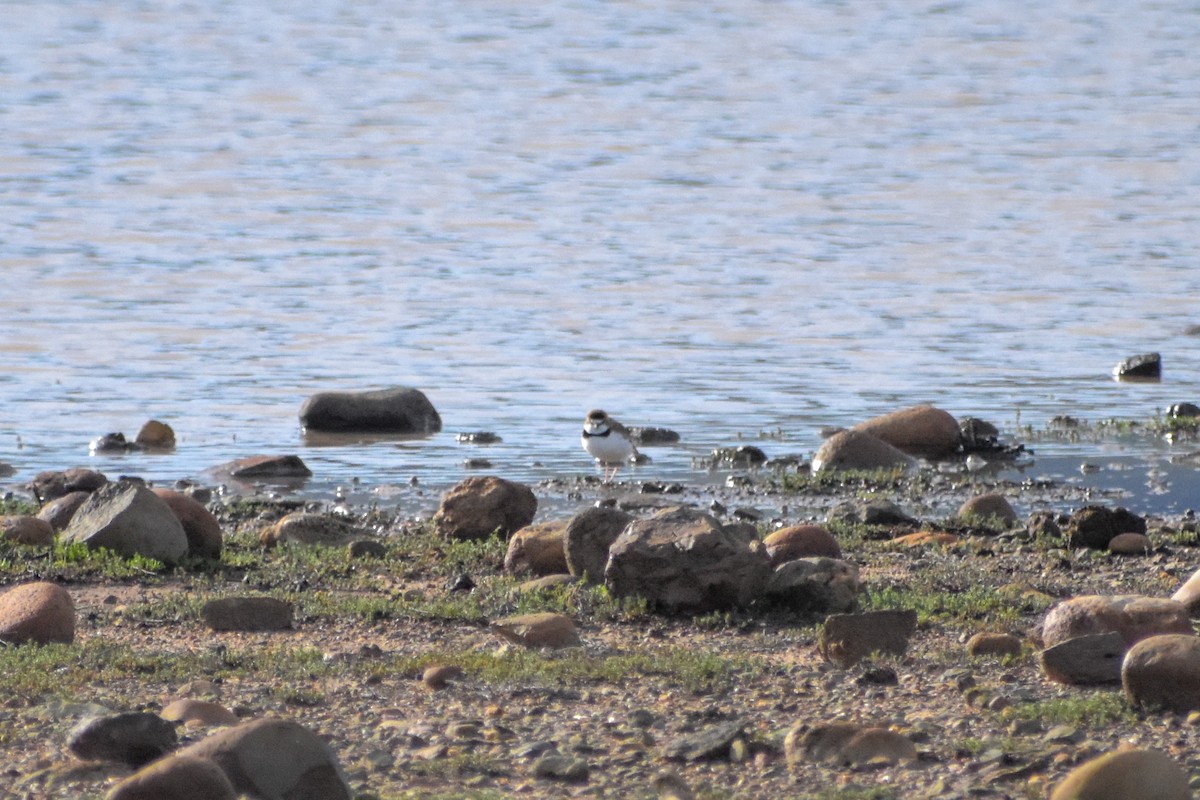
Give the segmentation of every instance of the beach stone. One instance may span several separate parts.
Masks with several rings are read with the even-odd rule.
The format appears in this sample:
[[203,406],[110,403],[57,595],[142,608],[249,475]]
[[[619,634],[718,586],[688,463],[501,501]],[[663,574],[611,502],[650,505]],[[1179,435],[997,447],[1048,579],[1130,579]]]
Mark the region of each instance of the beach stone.
[[1058,521],[1057,515],[1051,511],[1038,511],[1030,514],[1026,521],[1025,528],[1030,536],[1051,539],[1058,539],[1062,534],[1062,529]]
[[1192,629],[1187,607],[1174,600],[1133,595],[1084,595],[1062,601],[1048,610],[1042,624],[1042,641],[1046,648],[1077,636],[1114,631],[1120,633],[1128,646],[1154,634],[1173,633],[1191,633]]
[[299,413],[300,421],[304,428],[312,431],[385,433],[419,435],[436,433],[442,430],[442,421],[434,406],[420,390],[407,387],[393,387],[387,389],[353,392],[319,392],[309,397],[303,404]]
[[958,511],[957,517],[967,522],[986,523],[998,521],[1006,528],[1010,528],[1016,525],[1018,521],[1017,515],[1009,502],[1003,495],[996,493],[988,493],[973,497],[964,502]]
[[353,559],[364,559],[368,558],[381,559],[387,557],[387,548],[383,543],[373,539],[354,539],[348,543],[347,548],[349,556]]
[[56,584],[45,582],[32,582],[12,587],[0,594],[0,642],[19,644],[30,642],[38,644],[61,643],[73,643],[75,631],[75,608],[73,600],[68,590]]
[[1125,694],[1133,707],[1158,708],[1181,714],[1200,709],[1200,636],[1185,634],[1167,634],[1148,637],[1134,644],[1125,655],[1121,670],[1121,678]]
[[188,553],[188,539],[182,525],[169,506],[151,490],[137,483],[122,481],[106,484],[92,493],[76,512],[67,528],[60,534],[64,543],[83,542],[91,549],[108,548],[126,557],[138,555],[156,559],[166,564],[175,564]]
[[508,617],[492,621],[490,629],[508,641],[532,649],[549,648],[554,649],[577,646],[581,644],[574,622],[569,616],[553,612],[543,612]]
[[1162,369],[1160,353],[1155,352],[1131,356],[1121,361],[1113,369],[1114,376],[1119,379],[1160,379]]
[[536,497],[528,486],[494,476],[468,478],[451,488],[443,497],[433,520],[436,527],[443,534],[457,539],[468,540],[484,539],[494,534],[508,536],[531,523],[536,513],[538,504]]
[[52,545],[54,541],[55,531],[50,522],[32,515],[9,515],[0,517],[0,538],[17,544],[42,547]]
[[1050,680],[1067,685],[1088,685],[1120,682],[1122,660],[1128,648],[1123,636],[1115,631],[1073,637],[1049,647],[1039,653],[1039,660],[1042,671]]
[[216,467],[213,471],[239,480],[274,479],[294,480],[311,477],[313,473],[298,455],[275,455],[261,454],[239,458]]
[[221,598],[208,601],[201,609],[201,616],[206,625],[214,631],[265,631],[291,629],[293,622],[293,603],[266,596],[245,596]]
[[1171,599],[1184,605],[1191,616],[1200,616],[1200,569],[1198,569],[1176,590]]
[[1069,545],[1073,548],[1085,547],[1100,550],[1107,549],[1110,541],[1119,534],[1129,532],[1145,534],[1147,530],[1146,520],[1122,508],[1111,509],[1106,507],[1093,505],[1081,508],[1071,515],[1065,530],[1069,538]]
[[886,499],[877,498],[866,500],[853,500],[839,503],[828,512],[827,518],[829,522],[840,521],[852,524],[860,524],[886,526],[901,526],[918,525],[918,520],[908,515],[895,503]]
[[443,689],[464,676],[464,670],[458,665],[433,665],[424,670],[422,678],[423,684],[429,689],[435,691]]
[[349,522],[331,515],[307,512],[292,512],[260,532],[259,539],[261,546],[269,549],[279,545],[289,544],[308,545],[322,545],[332,547],[345,546],[365,535],[365,531]]
[[1108,550],[1114,554],[1129,555],[1144,555],[1149,553],[1152,548],[1150,540],[1145,534],[1137,533],[1123,533],[1115,536],[1108,542]]
[[135,438],[135,444],[146,449],[170,450],[174,448],[176,444],[175,434],[170,425],[157,420],[148,420],[141,428]]
[[806,722],[796,723],[785,736],[784,747],[785,759],[790,768],[794,769],[805,761],[820,763],[838,763],[841,759],[841,753],[846,743],[862,730],[862,725],[844,721],[834,721],[811,726]]
[[746,606],[760,595],[771,572],[770,559],[753,526],[745,523],[722,524],[713,516],[691,508],[671,507],[630,523],[611,546],[605,574],[605,586],[616,597],[638,596],[646,599],[651,606],[670,612],[699,612]]
[[264,718],[220,730],[180,750],[177,755],[207,759],[221,767],[237,792],[265,800],[352,800],[354,795],[334,751],[324,739],[298,722],[277,718]]
[[81,759],[115,761],[139,767],[174,749],[177,743],[177,736],[174,726],[157,714],[145,712],[131,712],[110,716],[89,718],[81,721],[69,735],[68,750]]
[[803,524],[783,528],[768,535],[763,542],[774,566],[799,558],[820,556],[836,559],[842,558],[842,551],[835,537],[823,526],[808,524]]
[[857,611],[863,586],[856,565],[847,561],[824,557],[813,557],[790,560],[776,567],[768,580],[764,594],[769,601],[800,613],[841,613]]
[[39,509],[37,517],[50,523],[55,532],[61,531],[67,527],[77,510],[90,495],[90,492],[80,491],[75,491],[62,496],[45,504]]
[[151,489],[171,510],[182,525],[188,544],[188,554],[195,557],[220,559],[223,543],[223,535],[220,525],[215,516],[196,500],[180,492],[165,488]]
[[515,532],[509,540],[504,562],[505,571],[515,575],[530,574],[542,576],[569,572],[564,545],[565,522],[555,521],[526,526]]
[[843,668],[848,668],[869,655],[876,652],[902,656],[916,627],[917,615],[913,609],[875,611],[852,614],[833,614],[826,619],[818,639],[818,649],[825,659]]
[[64,471],[45,471],[37,474],[27,487],[38,499],[39,503],[45,503],[76,491],[93,492],[108,482],[107,478],[101,473],[85,468],[72,468]]
[[234,725],[239,723],[240,719],[231,711],[219,703],[189,698],[182,698],[173,701],[164,707],[159,716],[169,721],[203,726],[220,725]]
[[872,435],[909,455],[929,459],[943,458],[954,454],[960,449],[961,435],[958,421],[948,412],[930,405],[919,405],[888,413],[862,422],[854,426],[852,430]]
[[664,744],[662,752],[664,758],[673,761],[695,761],[714,760],[727,758],[731,747],[736,739],[744,736],[745,725],[742,721],[735,720],[711,726],[700,731],[683,735]]
[[570,574],[580,577],[593,585],[602,585],[611,546],[635,517],[617,508],[590,507],[574,515],[569,521],[565,529],[563,539],[564,554]]
[[980,632],[971,637],[966,644],[967,655],[974,657],[981,656],[1020,656],[1022,647],[1021,638],[1008,633],[998,632]]
[[1186,771],[1175,761],[1161,751],[1130,748],[1108,753],[1085,762],[1071,771],[1054,789],[1049,800],[1190,800],[1193,796]]
[[843,430],[826,439],[818,449],[811,462],[812,472],[835,470],[861,470],[866,471],[908,468],[914,462],[910,456],[876,436],[860,430]]
[[527,581],[519,585],[516,590],[519,594],[527,594],[560,586],[566,586],[581,582],[579,577],[565,573],[544,576]]
[[564,755],[554,752],[543,754],[534,764],[533,772],[536,777],[553,780],[576,783],[586,782],[589,777],[589,765],[582,759]]
[[104,800],[237,800],[237,792],[222,769],[210,760],[184,756],[172,756],[147,765],[112,788]]
[[907,737],[897,732],[879,727],[865,727],[853,735],[841,748],[840,761],[848,766],[860,766],[915,763],[919,758],[914,743]]

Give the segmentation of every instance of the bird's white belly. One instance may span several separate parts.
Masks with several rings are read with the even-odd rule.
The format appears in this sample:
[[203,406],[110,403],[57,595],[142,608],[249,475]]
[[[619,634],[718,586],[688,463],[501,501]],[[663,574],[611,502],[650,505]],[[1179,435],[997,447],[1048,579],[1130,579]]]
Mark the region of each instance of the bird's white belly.
[[614,433],[613,433],[605,437],[596,436],[588,437],[581,437],[583,447],[597,460],[603,463],[621,463],[626,461],[632,456],[633,450],[631,443]]

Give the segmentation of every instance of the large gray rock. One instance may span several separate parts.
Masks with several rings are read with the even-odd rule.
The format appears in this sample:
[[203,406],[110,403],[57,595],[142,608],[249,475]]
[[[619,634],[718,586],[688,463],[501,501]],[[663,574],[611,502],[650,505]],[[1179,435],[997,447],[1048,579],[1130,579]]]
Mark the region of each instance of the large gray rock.
[[382,390],[356,392],[321,392],[313,395],[304,402],[300,411],[300,421],[307,430],[335,432],[363,432],[409,434],[427,434],[439,432],[442,428],[441,418],[427,397],[417,389],[405,387],[396,387]]
[[530,524],[535,516],[538,503],[531,489],[525,485],[494,476],[469,478],[452,487],[443,497],[438,510],[433,517],[433,523],[440,532],[457,539],[472,540],[484,539],[494,534],[506,536]]
[[590,507],[572,517],[566,527],[563,538],[563,547],[568,570],[574,576],[585,577],[589,583],[597,585],[603,583],[610,547],[635,517],[617,508]]
[[334,751],[320,736],[295,721],[276,718],[266,718],[222,730],[179,751],[176,757],[191,757],[211,760],[220,767],[238,792],[260,800],[351,800],[354,796]]
[[656,607],[669,612],[701,612],[746,605],[761,596],[771,571],[769,557],[753,526],[746,524],[723,525],[711,515],[692,509],[673,506],[648,518],[631,522],[610,548],[604,581],[610,592],[619,597],[640,596]]
[[857,566],[844,560],[825,557],[809,557],[792,560],[779,565],[771,575],[766,586],[765,595],[772,603],[786,607],[790,610],[805,613],[843,613],[857,611],[862,585]]
[[170,564],[176,563],[188,553],[188,539],[182,524],[168,505],[151,490],[136,483],[123,481],[104,485],[93,493],[76,512],[61,538],[65,543],[82,542],[92,549],[107,548],[126,556],[142,555]]

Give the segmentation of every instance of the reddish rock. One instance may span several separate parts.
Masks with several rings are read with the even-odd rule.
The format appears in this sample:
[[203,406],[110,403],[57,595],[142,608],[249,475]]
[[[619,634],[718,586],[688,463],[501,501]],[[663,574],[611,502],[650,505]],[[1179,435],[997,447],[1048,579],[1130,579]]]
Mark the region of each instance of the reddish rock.
[[301,479],[310,477],[313,473],[297,455],[256,455],[241,458],[217,467],[216,471],[234,478],[247,480],[258,479]]
[[75,628],[75,610],[74,603],[68,591],[60,586],[46,582],[36,582],[16,586],[0,594],[0,641],[16,644],[27,642],[45,644],[54,642],[73,643]]
[[1132,595],[1085,595],[1064,600],[1048,610],[1042,625],[1043,646],[1048,647],[1078,636],[1114,631],[1120,633],[1128,646],[1154,634],[1173,633],[1193,633],[1187,609],[1184,605],[1173,600]]
[[176,441],[173,429],[168,425],[157,420],[149,420],[141,428],[135,438],[135,444],[147,449],[169,450],[175,447]]
[[771,533],[763,540],[773,566],[796,559],[817,556],[839,559],[843,556],[841,549],[835,537],[825,528],[819,525],[804,524],[784,528]]
[[950,533],[925,530],[894,537],[890,542],[910,547],[934,544],[944,546],[952,545],[959,541],[959,537]]
[[1184,605],[1192,616],[1200,615],[1200,569],[1198,569],[1176,590],[1171,599]]
[[438,691],[445,688],[464,675],[463,669],[456,665],[435,665],[427,668],[423,673],[422,680],[425,686],[432,691]]
[[222,530],[218,521],[203,505],[192,498],[177,491],[165,488],[158,488],[151,490],[167,504],[181,524],[187,538],[189,555],[213,559],[220,558],[223,542]]
[[941,458],[955,454],[959,450],[961,437],[958,421],[948,412],[929,405],[920,405],[889,413],[863,422],[855,426],[853,430],[870,434],[900,450],[910,455],[922,458]]
[[537,510],[537,499],[528,486],[492,476],[468,478],[450,489],[443,497],[439,508],[432,519],[439,532],[454,538],[468,540],[484,539],[494,534],[508,536],[532,522]]
[[55,531],[51,524],[47,521],[34,516],[23,515],[0,516],[0,538],[23,545],[38,546],[43,547],[54,544]]
[[564,534],[566,522],[556,521],[526,526],[515,533],[509,541],[504,563],[505,571],[514,574],[530,574],[542,576],[569,572],[564,547]]

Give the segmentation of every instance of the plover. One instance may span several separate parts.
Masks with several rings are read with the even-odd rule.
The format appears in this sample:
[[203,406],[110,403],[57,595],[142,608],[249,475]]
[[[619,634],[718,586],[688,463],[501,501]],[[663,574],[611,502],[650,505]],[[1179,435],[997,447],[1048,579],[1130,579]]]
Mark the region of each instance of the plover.
[[585,419],[581,437],[582,446],[604,469],[604,480],[609,483],[616,475],[620,465],[637,457],[638,453],[627,428],[609,416],[606,412],[597,409],[589,411]]

